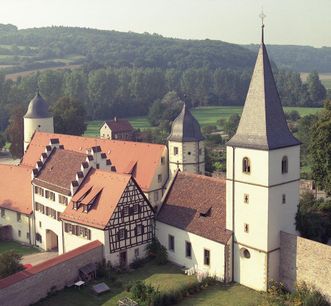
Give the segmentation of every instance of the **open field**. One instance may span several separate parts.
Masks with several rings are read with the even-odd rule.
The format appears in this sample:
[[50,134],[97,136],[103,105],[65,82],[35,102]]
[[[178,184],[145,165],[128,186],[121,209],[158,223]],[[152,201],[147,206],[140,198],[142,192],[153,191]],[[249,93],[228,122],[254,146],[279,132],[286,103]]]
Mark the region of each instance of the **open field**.
[[[324,86],[328,89],[331,89],[331,73],[319,73],[319,77]],[[306,81],[309,73],[300,73],[300,78],[301,76],[302,81]]]
[[[192,110],[193,114],[198,121],[201,126],[213,125],[217,125],[217,121],[220,119],[228,119],[231,115],[236,113],[240,115],[242,111],[242,107],[230,106],[211,106],[209,107],[199,107]],[[130,122],[134,128],[146,129],[151,127],[146,116],[136,117],[127,118]],[[99,136],[99,129],[104,121],[92,121],[87,123],[88,125],[84,135],[92,137]],[[298,111],[301,116],[305,116],[310,114],[314,114],[321,110],[321,108],[295,107],[284,107],[284,111],[288,112],[294,110]]]
[[[175,290],[186,284],[195,282],[196,277],[184,275],[176,266],[169,264],[162,266],[156,265],[152,263],[148,263],[142,267],[132,272],[128,273],[115,275],[116,281],[105,281],[111,289],[110,292],[97,296],[91,292],[91,284],[81,289],[73,288],[67,288],[40,302],[34,305],[43,306],[67,305],[78,306],[88,306],[92,305],[115,306],[118,300],[126,296],[130,297],[130,293],[125,290],[126,285],[130,282],[138,280],[143,280],[162,291],[166,291]],[[204,290],[191,297],[185,299],[181,305],[234,305],[258,305],[262,300],[263,296],[262,294],[239,285],[232,285],[226,288],[219,284]]]
[[0,241],[0,254],[5,252],[8,251],[13,250],[19,254],[23,256],[24,255],[32,254],[34,253],[38,253],[39,251],[38,249],[30,246],[26,246],[21,244],[17,242],[11,241]]
[[42,68],[33,70],[18,72],[16,73],[6,74],[5,78],[8,79],[15,81],[18,77],[24,77],[35,73],[39,71],[54,70],[58,70],[73,69],[77,69],[81,67],[82,66],[78,64],[76,65],[67,65],[63,66],[55,67]]

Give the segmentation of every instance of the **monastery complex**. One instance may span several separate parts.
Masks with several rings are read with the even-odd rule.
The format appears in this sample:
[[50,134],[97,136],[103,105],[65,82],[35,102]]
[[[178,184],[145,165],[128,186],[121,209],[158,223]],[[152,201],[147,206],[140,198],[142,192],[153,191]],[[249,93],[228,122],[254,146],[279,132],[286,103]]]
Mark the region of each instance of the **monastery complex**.
[[167,248],[169,260],[192,271],[202,271],[226,282],[234,281],[257,290],[266,290],[270,280],[281,280],[281,232],[296,238],[295,217],[299,200],[300,161],[300,143],[288,129],[262,34],[262,39],[243,112],[237,132],[226,144],[227,168],[226,178],[220,179],[205,176],[204,138],[201,133],[199,124],[185,105],[173,123],[167,145],[162,145],[128,141],[131,131],[130,126],[123,124],[123,128],[116,137],[108,131],[117,120],[102,127],[101,138],[93,138],[54,134],[53,119],[48,110],[47,104],[39,93],[31,101],[24,119],[24,138],[25,154],[18,166],[0,165],[0,179],[1,235],[28,244],[37,246],[44,250],[57,250],[61,255],[98,239],[103,246],[103,257],[114,265],[128,266],[134,259],[144,257],[146,245],[155,237]]

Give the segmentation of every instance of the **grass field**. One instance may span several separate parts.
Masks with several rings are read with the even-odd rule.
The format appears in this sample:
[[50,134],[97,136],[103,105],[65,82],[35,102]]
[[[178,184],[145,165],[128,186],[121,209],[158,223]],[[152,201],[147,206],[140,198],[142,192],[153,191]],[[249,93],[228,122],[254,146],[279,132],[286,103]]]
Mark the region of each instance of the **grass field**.
[[[104,281],[111,287],[111,291],[102,295],[98,296],[92,293],[90,285],[81,289],[73,288],[68,288],[61,291],[50,297],[34,305],[43,306],[55,306],[60,305],[65,306],[69,305],[76,306],[90,306],[94,305],[113,306],[117,305],[118,300],[126,296],[130,297],[130,293],[125,290],[126,285],[131,281],[139,280],[143,280],[162,291],[174,290],[181,286],[195,281],[197,277],[184,275],[176,266],[169,264],[162,266],[157,265],[149,263],[133,272],[117,275],[115,282]],[[208,306],[227,305],[258,305],[262,300],[262,295],[257,292],[236,284],[225,288],[221,285],[217,285],[204,290],[191,297],[185,299],[180,305],[204,305]]]
[[[242,107],[222,106],[199,107],[192,110],[193,114],[198,121],[201,126],[216,125],[219,119],[228,119],[233,113],[241,114],[242,110]],[[104,121],[90,121],[84,134],[86,136],[94,137],[99,135],[99,130],[103,122]],[[134,128],[146,129],[151,127],[146,116],[144,117],[132,117],[128,119]],[[321,110],[321,108],[295,107],[284,107],[284,111],[288,112],[294,110],[298,111],[302,117],[310,114],[314,114]]]
[[39,252],[40,251],[36,248],[30,246],[26,246],[21,244],[17,242],[11,241],[0,241],[0,254],[5,252],[8,251],[13,250],[19,254],[23,256],[24,255],[26,255]]

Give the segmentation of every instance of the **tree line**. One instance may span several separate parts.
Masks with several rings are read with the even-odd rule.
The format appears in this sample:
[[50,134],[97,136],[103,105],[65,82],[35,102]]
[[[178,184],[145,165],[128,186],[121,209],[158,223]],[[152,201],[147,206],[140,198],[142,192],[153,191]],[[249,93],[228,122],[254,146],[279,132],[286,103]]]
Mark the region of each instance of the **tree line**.
[[[85,69],[58,71],[52,70],[40,72],[30,76],[20,77],[15,81],[5,79],[5,75],[0,73],[0,131],[7,127],[11,109],[16,105],[22,105],[26,107],[38,88],[51,107],[59,98],[64,96],[77,99],[85,109],[88,120],[99,120],[111,118],[115,116],[124,117],[147,115],[154,102],[161,99],[170,91],[175,91],[181,99],[188,102],[194,107],[212,105],[243,105],[251,77],[251,70],[235,70],[218,68],[214,70],[203,68],[191,68],[184,70],[153,68],[102,68],[94,70],[88,70],[85,66]],[[326,95],[325,89],[315,72],[308,77],[307,83],[303,83],[297,73],[279,70],[275,75],[283,105],[300,106],[319,106]]]

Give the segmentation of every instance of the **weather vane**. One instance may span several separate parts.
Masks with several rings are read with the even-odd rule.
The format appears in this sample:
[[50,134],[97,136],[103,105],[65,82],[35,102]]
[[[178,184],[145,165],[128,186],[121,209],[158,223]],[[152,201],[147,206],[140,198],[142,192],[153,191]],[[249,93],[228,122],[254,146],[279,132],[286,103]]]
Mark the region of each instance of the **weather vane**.
[[262,24],[263,27],[264,25],[264,20],[266,17],[265,13],[264,15],[263,7],[259,16],[261,20]]

